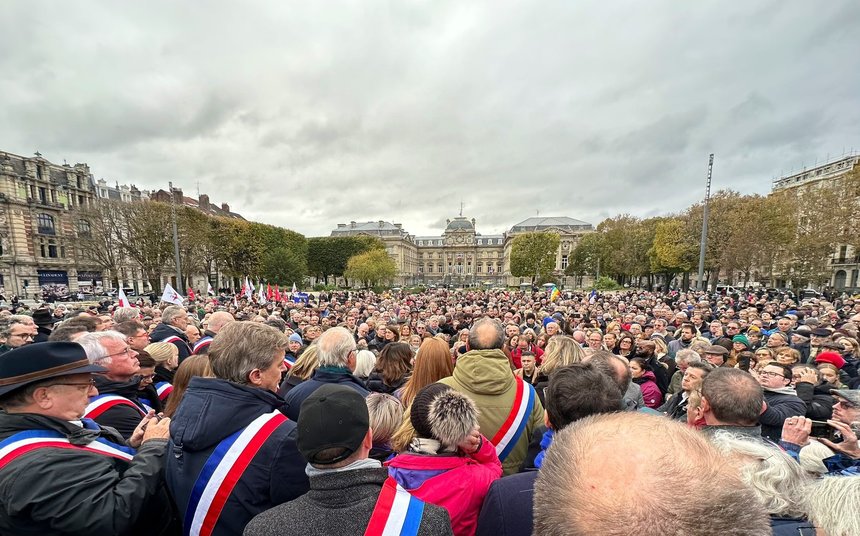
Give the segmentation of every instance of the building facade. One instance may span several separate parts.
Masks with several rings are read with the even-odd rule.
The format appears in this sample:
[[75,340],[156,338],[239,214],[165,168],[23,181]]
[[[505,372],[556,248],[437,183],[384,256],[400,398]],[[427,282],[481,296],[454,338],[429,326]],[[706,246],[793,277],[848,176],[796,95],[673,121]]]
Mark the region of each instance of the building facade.
[[513,226],[503,234],[484,235],[476,231],[476,220],[460,216],[447,220],[445,230],[439,236],[415,236],[403,230],[402,225],[383,221],[340,224],[331,232],[331,236],[352,236],[365,235],[380,238],[399,269],[395,284],[404,285],[421,284],[425,285],[478,286],[496,287],[517,285],[531,282],[530,278],[513,277],[510,273],[510,258],[512,242],[517,235],[528,232],[554,232],[562,238],[556,256],[556,270],[557,282],[565,285],[567,281],[563,274],[570,255],[583,235],[595,231],[592,225],[582,221],[566,217],[529,218]]
[[[838,181],[846,175],[854,171],[860,164],[860,154],[852,153],[816,166],[773,180],[773,192],[794,189],[814,188],[824,181]],[[830,286],[838,291],[855,291],[860,290],[860,253],[853,246],[843,244],[837,247],[828,261],[832,271]],[[777,286],[783,286],[788,282],[780,280]]]
[[87,164],[59,165],[47,161],[37,152],[32,158],[0,152],[0,288],[7,297],[13,294],[34,298],[48,295],[63,298],[82,289],[92,291],[103,287],[105,279],[99,267],[76,254],[75,241],[79,234],[88,232],[88,223],[79,217],[79,209],[92,207],[97,198],[93,177]]

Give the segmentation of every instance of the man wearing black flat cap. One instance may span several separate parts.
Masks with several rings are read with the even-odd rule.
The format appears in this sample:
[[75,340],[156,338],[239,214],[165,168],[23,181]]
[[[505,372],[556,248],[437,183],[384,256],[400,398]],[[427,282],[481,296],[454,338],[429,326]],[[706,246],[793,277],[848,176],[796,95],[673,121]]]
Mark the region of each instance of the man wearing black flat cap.
[[54,534],[171,534],[173,519],[171,504],[163,486],[163,470],[169,419],[143,423],[127,443],[114,429],[100,427],[92,421],[81,418],[91,396],[97,395],[92,374],[105,372],[105,368],[90,363],[82,347],[71,342],[48,342],[28,345],[6,353],[0,361],[0,459],[0,533],[21,535]]

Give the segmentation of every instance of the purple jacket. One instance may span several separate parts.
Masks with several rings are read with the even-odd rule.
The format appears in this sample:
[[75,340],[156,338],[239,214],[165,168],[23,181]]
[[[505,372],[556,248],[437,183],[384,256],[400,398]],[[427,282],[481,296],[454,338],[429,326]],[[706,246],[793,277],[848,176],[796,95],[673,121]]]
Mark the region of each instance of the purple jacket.
[[661,406],[663,401],[663,396],[655,381],[656,378],[652,371],[645,371],[642,377],[633,379],[633,382],[640,386],[645,403],[646,406],[655,410]]

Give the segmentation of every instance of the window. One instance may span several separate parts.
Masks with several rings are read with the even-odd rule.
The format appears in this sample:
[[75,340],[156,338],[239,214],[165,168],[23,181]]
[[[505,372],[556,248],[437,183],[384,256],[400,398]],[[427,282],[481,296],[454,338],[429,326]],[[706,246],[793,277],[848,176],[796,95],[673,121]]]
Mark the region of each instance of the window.
[[40,202],[45,203],[46,203],[48,199],[47,196],[47,189],[43,187],[39,187],[38,190],[38,198]]
[[37,216],[38,232],[42,234],[54,235],[55,233],[54,218],[48,214],[41,213]]
[[48,247],[48,257],[53,258],[57,258],[58,256],[57,246],[52,244],[51,243]]
[[563,255],[561,258],[561,269],[563,270],[567,268],[568,266],[568,255]]
[[83,237],[89,237],[91,234],[91,228],[89,222],[86,220],[82,219],[79,220],[78,229],[79,235]]

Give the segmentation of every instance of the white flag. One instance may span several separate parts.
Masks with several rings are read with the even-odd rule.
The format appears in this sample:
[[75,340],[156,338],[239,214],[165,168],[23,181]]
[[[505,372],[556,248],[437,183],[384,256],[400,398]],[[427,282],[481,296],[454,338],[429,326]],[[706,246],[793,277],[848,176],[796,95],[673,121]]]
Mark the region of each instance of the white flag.
[[215,295],[215,293],[210,283],[207,282],[207,293],[210,295]]
[[118,292],[118,297],[119,307],[132,307],[132,306],[126,296],[122,288],[120,288]]
[[263,304],[267,303],[266,298],[266,294],[263,286],[262,283],[258,283],[259,288],[258,297],[258,303],[262,305]]
[[171,303],[178,305],[183,305],[183,297],[178,294],[173,288],[170,284],[165,284],[164,290],[161,301]]
[[293,283],[291,293],[293,295],[297,293],[297,288],[295,283]]
[[245,295],[249,300],[252,298],[254,289],[254,287],[246,275],[245,282]]

